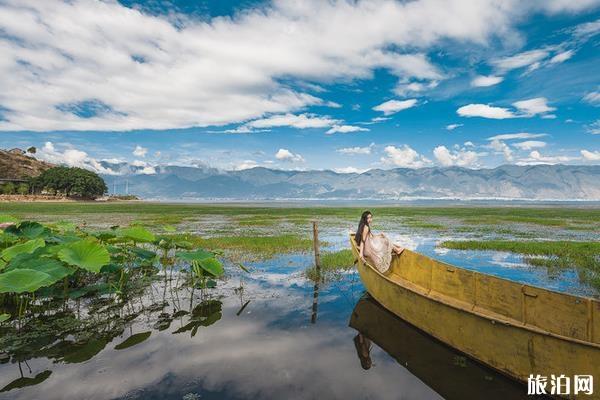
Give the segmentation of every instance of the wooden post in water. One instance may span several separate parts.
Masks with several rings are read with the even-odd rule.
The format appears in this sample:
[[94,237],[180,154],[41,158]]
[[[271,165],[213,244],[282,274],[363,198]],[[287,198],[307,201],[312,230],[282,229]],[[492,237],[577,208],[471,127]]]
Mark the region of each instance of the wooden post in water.
[[319,245],[318,232],[318,226],[316,221],[313,221],[313,244],[315,256],[315,260],[316,278],[314,286],[313,297],[312,312],[311,319],[311,323],[316,323],[317,315],[318,304],[319,284],[321,278],[320,259]]
[[318,272],[320,272],[320,256],[319,247],[318,230],[318,226],[316,221],[313,221],[313,242],[315,257],[315,265],[317,269]]

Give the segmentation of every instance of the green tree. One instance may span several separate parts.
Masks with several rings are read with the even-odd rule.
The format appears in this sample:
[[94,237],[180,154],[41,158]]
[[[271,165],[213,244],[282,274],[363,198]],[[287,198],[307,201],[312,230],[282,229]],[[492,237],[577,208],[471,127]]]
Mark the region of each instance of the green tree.
[[7,182],[9,183],[4,184],[2,188],[3,195],[4,194],[9,195],[14,193],[15,191],[15,185],[11,182]]
[[25,183],[20,183],[16,190],[18,194],[23,195],[27,195],[29,192],[29,185]]
[[27,153],[34,154],[36,154],[37,150],[36,147],[32,146],[27,149]]
[[46,170],[31,182],[37,192],[42,191],[69,196],[74,196],[86,198],[94,198],[101,196],[107,192],[107,188],[103,179],[94,172],[80,168],[59,166]]

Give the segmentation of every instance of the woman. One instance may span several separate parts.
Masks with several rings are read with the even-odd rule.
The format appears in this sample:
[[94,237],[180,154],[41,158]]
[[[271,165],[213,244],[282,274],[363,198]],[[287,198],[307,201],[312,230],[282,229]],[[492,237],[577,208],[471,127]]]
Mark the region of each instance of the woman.
[[383,233],[377,234],[372,233],[370,227],[372,220],[372,213],[369,211],[363,211],[355,237],[356,244],[359,246],[359,257],[364,262],[366,261],[377,269],[379,272],[384,273],[388,271],[390,267],[392,254],[400,255],[405,249],[391,242]]

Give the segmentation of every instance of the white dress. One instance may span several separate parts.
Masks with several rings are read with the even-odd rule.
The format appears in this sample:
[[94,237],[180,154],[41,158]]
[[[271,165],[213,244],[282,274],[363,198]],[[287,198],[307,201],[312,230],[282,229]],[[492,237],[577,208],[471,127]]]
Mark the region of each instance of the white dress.
[[364,244],[364,254],[367,261],[381,273],[385,273],[390,269],[392,255],[393,245],[389,239],[382,233],[376,234],[372,234],[370,229]]

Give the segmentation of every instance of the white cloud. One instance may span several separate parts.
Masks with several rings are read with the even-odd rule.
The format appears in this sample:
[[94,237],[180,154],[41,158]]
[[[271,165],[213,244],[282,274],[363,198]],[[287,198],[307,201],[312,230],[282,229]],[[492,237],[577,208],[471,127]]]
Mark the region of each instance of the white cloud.
[[434,88],[438,86],[439,82],[440,81],[434,80],[427,82],[399,82],[396,86],[393,91],[396,95],[401,96],[405,96],[417,94]]
[[343,174],[356,173],[360,174],[368,170],[369,169],[362,169],[350,166],[346,167],[338,168],[334,168],[334,169],[335,172]]
[[528,66],[533,65],[538,62],[544,59],[549,55],[548,51],[540,49],[536,49],[520,53],[512,56],[500,58],[492,61],[491,64],[497,68],[501,72],[506,72],[511,70]]
[[399,147],[389,145],[385,147],[384,151],[387,155],[381,158],[381,162],[388,165],[392,165],[397,167],[410,168],[420,168],[431,164],[431,161],[418,153],[413,149],[407,145],[403,145]]
[[469,141],[465,142],[463,145],[466,147],[473,147],[475,146],[473,142]]
[[554,164],[573,161],[578,159],[578,157],[562,156],[543,156],[539,151],[535,150],[529,153],[529,157],[521,159],[517,162],[517,165],[523,165],[546,164]]
[[514,160],[513,153],[512,149],[505,143],[502,141],[498,139],[492,139],[488,146],[487,144],[485,147],[493,149],[496,153],[497,154],[501,154],[503,155],[505,160],[509,162],[511,162]]
[[497,135],[487,138],[487,140],[502,140],[523,139],[532,139],[547,136],[547,134],[543,133],[540,134],[523,132],[518,132],[520,133],[507,134],[503,134]]
[[600,105],[600,91],[591,91],[593,92],[586,93],[583,98],[583,100],[593,105]]
[[504,78],[500,76],[476,76],[471,82],[471,86],[476,87],[487,87],[495,85],[503,81]]
[[462,124],[450,124],[446,126],[446,129],[450,131],[451,131],[464,125]]
[[600,19],[595,20],[597,21],[588,22],[580,24],[576,26],[573,32],[574,36],[579,38],[584,39],[588,38],[600,33]]
[[371,119],[371,123],[377,123],[386,121],[392,118],[389,117],[375,117]]
[[525,74],[528,74],[538,69],[567,61],[575,54],[575,50],[571,49],[564,50],[564,45],[557,45],[553,46],[548,46],[544,48],[527,51],[511,56],[493,60],[489,63],[496,68],[498,74],[503,74],[512,70],[527,67]]
[[542,114],[550,112],[556,110],[556,108],[547,105],[547,99],[543,97],[539,97],[526,100],[518,101],[512,105],[527,116],[533,116],[538,114]]
[[540,141],[522,141],[524,142],[513,143],[513,146],[521,150],[529,151],[535,148],[542,148],[546,146],[546,142]]
[[296,115],[287,113],[289,114],[275,115],[269,117],[248,122],[245,126],[252,128],[267,128],[288,126],[300,129],[313,128],[326,128],[341,121],[327,117],[317,116],[313,114],[304,114]]
[[600,134],[600,119],[599,119],[594,122],[586,126],[586,131],[591,134],[597,135]]
[[144,167],[140,170],[136,172],[137,174],[150,175],[156,174],[156,170],[155,167],[151,166],[148,166]]
[[228,129],[223,131],[225,133],[246,134],[250,133],[265,132],[269,131],[269,129],[260,129],[262,130],[252,128],[246,125],[241,125],[237,127],[232,129]]
[[[531,5],[527,2],[484,0],[478,1],[450,0],[441,5],[439,0],[425,0],[406,2],[387,0],[358,1],[280,0],[245,10],[232,17],[198,18],[177,16],[178,25],[171,23],[169,17],[157,16],[124,6],[116,1],[73,0],[69,1],[5,0],[0,3],[1,54],[0,67],[0,81],[0,104],[7,109],[0,124],[0,130],[105,130],[160,129],[219,126],[262,118],[266,115],[301,112],[311,105],[336,106],[332,102],[314,95],[323,93],[321,86],[333,82],[372,78],[375,69],[385,69],[401,82],[415,82],[427,85],[444,78],[444,74],[426,56],[435,45],[448,43],[487,45],[495,39],[512,40],[519,34],[514,30],[527,14],[538,12],[580,11],[589,0],[557,4],[557,0]],[[305,83],[290,87],[289,80]],[[421,89],[417,84],[407,90]]]
[[461,149],[454,151],[450,151],[444,146],[438,146],[434,148],[433,153],[437,161],[443,166],[455,166],[453,165],[464,167],[472,166],[476,164],[478,160],[479,156],[476,152],[469,150]]
[[259,165],[256,161],[252,160],[245,160],[240,162],[233,166],[233,170],[239,171],[242,170],[254,168],[259,166]]
[[546,113],[556,110],[556,108],[548,106],[546,98],[540,97],[515,102],[512,104],[517,110],[511,110],[504,107],[497,107],[484,104],[468,104],[457,109],[457,114],[464,117],[479,117],[493,119],[502,119],[526,117],[532,117],[536,115],[555,117],[556,116]]
[[141,146],[137,145],[132,154],[137,157],[145,157],[148,151],[148,149]]
[[561,63],[569,59],[573,56],[575,52],[572,50],[567,50],[557,54],[550,59],[549,62],[551,64]]
[[496,107],[483,104],[468,104],[457,109],[457,114],[464,117],[479,117],[493,119],[499,119],[514,118],[516,117],[513,112],[506,108],[500,107]]
[[373,148],[376,144],[372,143],[368,146],[364,147],[357,147],[341,148],[336,150],[336,152],[349,155],[355,155],[359,154],[366,155],[371,154]]
[[51,141],[47,141],[43,147],[36,152],[36,158],[55,164],[64,165],[72,167],[77,167],[87,169],[97,173],[108,174],[115,174],[115,172],[102,166],[100,162],[94,158],[89,156],[86,152],[70,147],[69,147],[62,151],[58,150]]
[[581,150],[580,152],[584,159],[590,161],[600,161],[600,151],[595,151]]
[[390,100],[373,107],[373,110],[383,112],[385,116],[387,116],[398,112],[415,106],[418,101],[415,99],[409,99],[407,100]]
[[[289,77],[309,82],[301,90],[319,92],[310,86],[311,81],[324,82],[369,78],[375,68],[385,68],[400,79],[435,80],[444,77],[425,55],[431,46],[446,40],[479,43],[511,31],[515,16],[529,11],[518,7],[492,7],[487,1],[472,6],[456,0],[443,6],[454,18],[438,12],[439,4],[434,0],[425,0],[408,4],[382,0],[367,2],[277,1],[255,9],[248,9],[232,18],[197,19],[186,18],[176,27],[165,17],[147,14],[112,1],[75,0],[66,2],[42,2],[35,0],[7,0],[2,2],[0,28],[5,34],[0,41],[3,57],[0,67],[0,76],[11,76],[0,87],[0,103],[9,110],[0,126],[4,130],[96,129],[100,130],[159,129],[222,125],[256,119],[266,114],[294,112],[314,104],[333,105],[327,101],[280,83],[279,77]],[[93,99],[98,113],[88,118],[68,112]]]
[[327,134],[340,133],[347,133],[363,131],[370,131],[368,130],[370,129],[361,127],[349,125],[334,125],[325,133]]
[[305,161],[303,157],[299,154],[292,153],[292,152],[286,149],[281,148],[278,151],[275,155],[275,158],[281,161],[290,162],[303,162]]

